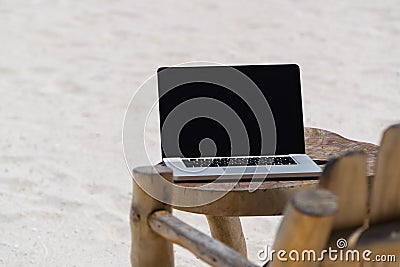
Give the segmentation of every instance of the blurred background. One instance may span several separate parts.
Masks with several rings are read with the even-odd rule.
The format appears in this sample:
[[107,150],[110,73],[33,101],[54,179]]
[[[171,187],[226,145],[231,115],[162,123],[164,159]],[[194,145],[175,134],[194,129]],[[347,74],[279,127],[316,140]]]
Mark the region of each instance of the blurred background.
[[[122,122],[129,100],[139,86],[161,66],[200,60],[229,64],[298,63],[302,68],[302,78],[305,125],[328,129],[353,139],[379,143],[382,130],[400,119],[400,6],[396,0],[374,1],[258,1],[126,1],[88,0],[84,1],[54,0],[10,1],[0,0],[0,179],[0,266],[129,266],[130,239],[129,214],[132,181],[124,161],[122,150]],[[281,217],[243,218],[249,257],[257,263],[257,251],[272,243]],[[176,266],[204,266],[200,261],[182,249],[176,247]],[[204,216],[175,212],[177,216],[205,232],[209,232]],[[138,115],[147,113],[138,106]]]

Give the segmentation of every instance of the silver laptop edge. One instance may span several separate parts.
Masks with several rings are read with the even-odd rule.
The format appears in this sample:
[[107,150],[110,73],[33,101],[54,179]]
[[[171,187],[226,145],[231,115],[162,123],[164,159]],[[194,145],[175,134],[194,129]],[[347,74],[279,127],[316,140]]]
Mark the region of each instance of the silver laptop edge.
[[209,167],[192,167],[190,168],[186,167],[182,160],[184,158],[165,158],[164,161],[165,165],[173,170],[174,176],[174,180],[179,181],[196,180],[235,179],[239,178],[248,179],[289,178],[298,178],[319,177],[322,170],[307,154],[291,154],[287,156],[291,156],[297,163],[296,165],[268,165],[246,166]]

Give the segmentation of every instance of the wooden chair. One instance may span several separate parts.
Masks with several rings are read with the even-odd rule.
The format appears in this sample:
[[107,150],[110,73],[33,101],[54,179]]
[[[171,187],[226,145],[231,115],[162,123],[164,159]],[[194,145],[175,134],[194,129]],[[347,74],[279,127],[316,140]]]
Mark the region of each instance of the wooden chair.
[[[318,252],[330,246],[335,249],[342,248],[343,254],[347,251],[358,251],[360,255],[364,250],[369,250],[373,253],[369,258],[376,261],[366,261],[360,257],[360,261],[330,261],[326,259],[322,262],[290,262],[274,261],[268,265],[269,267],[284,266],[399,266],[400,256],[400,195],[398,191],[400,187],[400,125],[394,125],[385,131],[382,140],[374,179],[369,181],[365,175],[366,165],[366,157],[364,153],[354,152],[331,161],[326,166],[318,187],[311,192],[303,192],[293,198],[286,209],[285,216],[278,232],[274,246],[276,250],[283,249],[287,251],[293,249],[300,251],[304,249],[313,249]],[[379,262],[374,259],[377,254],[386,258],[386,262]],[[329,191],[336,195],[337,201],[329,195]],[[319,191],[319,196],[312,198],[309,194],[317,194]],[[344,242],[340,246],[338,239]],[[398,262],[389,262],[394,260],[393,255]],[[335,202],[337,207],[337,212],[335,212]],[[314,200],[319,199],[319,204]]]
[[[303,248],[321,250],[333,242],[337,236],[348,238],[349,246],[358,248],[369,247],[387,251],[385,243],[392,242],[394,248],[399,245],[397,230],[398,224],[390,222],[399,218],[399,202],[395,193],[400,176],[400,145],[400,126],[393,126],[387,130],[384,136],[379,159],[376,179],[372,179],[375,169],[376,146],[369,144],[352,141],[335,134],[318,129],[307,128],[305,132],[307,153],[313,158],[324,159],[344,154],[352,150],[363,150],[366,154],[356,153],[348,154],[330,162],[325,169],[319,185],[317,181],[266,181],[255,191],[251,193],[247,190],[249,183],[241,182],[231,191],[222,198],[212,203],[198,207],[172,207],[158,201],[147,195],[135,181],[140,181],[140,185],[156,186],[160,178],[172,181],[172,172],[163,166],[141,167],[134,170],[133,197],[131,215],[132,244],[131,261],[133,266],[174,266],[172,243],[183,246],[204,261],[214,266],[257,266],[246,259],[246,246],[238,216],[280,214],[287,203],[285,215],[274,245],[274,249]],[[172,215],[172,208],[206,214],[214,239],[189,226]],[[199,198],[212,194],[214,190],[224,190],[223,183],[210,190],[196,190],[196,184],[183,184],[187,193]],[[297,266],[313,266],[321,263],[299,262],[294,263],[273,261],[270,266],[290,265]],[[173,195],[164,188],[159,188],[160,192]],[[368,193],[368,180],[372,191]],[[370,205],[370,217],[366,216]],[[332,263],[322,262],[326,266]],[[297,191],[301,192],[292,197]]]

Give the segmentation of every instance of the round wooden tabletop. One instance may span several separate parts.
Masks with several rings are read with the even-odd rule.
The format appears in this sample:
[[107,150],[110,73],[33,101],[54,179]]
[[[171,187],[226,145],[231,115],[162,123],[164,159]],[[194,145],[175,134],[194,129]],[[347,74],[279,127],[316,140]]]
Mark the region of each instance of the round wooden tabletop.
[[[223,183],[213,183],[211,187],[203,188],[198,188],[206,183],[192,182],[176,183],[175,185],[188,189],[194,197],[206,199],[209,195],[216,192],[227,191],[225,195],[217,200],[202,206],[190,207],[182,207],[174,206],[174,208],[190,212],[219,216],[243,216],[274,215],[281,214],[289,198],[297,191],[303,188],[315,186],[319,180],[284,179],[286,180],[266,180],[253,191],[249,189],[250,182],[246,181],[238,182],[232,189],[230,185]],[[367,166],[366,175],[372,177],[375,172],[375,163],[378,150],[378,145],[350,140],[330,131],[314,128],[305,128],[305,134],[306,152],[312,159],[327,160],[338,157],[351,151],[363,151],[367,156]]]
[[[373,176],[375,172],[375,161],[379,146],[370,143],[360,142],[345,138],[338,134],[325,130],[316,128],[306,127],[305,130],[305,138],[306,152],[311,158],[326,161],[338,157],[351,151],[363,151],[367,156],[367,176]],[[274,181],[268,180],[264,181],[259,189],[265,189],[289,186],[300,186],[306,184],[314,184],[318,182],[318,180],[303,180],[295,179],[291,180],[286,178],[285,180]],[[233,191],[249,191],[249,181],[244,181],[238,183],[233,189]],[[186,187],[198,187],[205,183],[193,182],[181,182],[175,184]],[[223,183],[214,183],[212,190],[222,190],[226,189],[226,185]],[[322,169],[325,165],[321,165]]]

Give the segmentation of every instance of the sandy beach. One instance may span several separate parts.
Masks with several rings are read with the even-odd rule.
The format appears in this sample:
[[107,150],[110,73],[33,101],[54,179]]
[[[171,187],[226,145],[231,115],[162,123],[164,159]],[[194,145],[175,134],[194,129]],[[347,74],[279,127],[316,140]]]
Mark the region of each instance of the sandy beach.
[[[304,114],[305,125],[328,129],[353,139],[379,143],[382,131],[400,119],[400,6],[397,1],[325,1],[319,4],[315,1],[165,1],[157,2],[120,0],[116,1],[17,0],[1,1],[0,8],[0,168],[0,266],[129,266],[130,240],[129,215],[132,181],[124,160],[122,149],[122,126],[124,114],[130,99],[141,83],[154,73],[159,66],[200,60],[231,64],[296,62],[301,66]],[[250,259],[258,264],[257,251],[267,245],[272,245],[281,217],[242,218]],[[183,249],[175,247],[176,266],[206,266]],[[205,217],[176,211],[175,215],[204,232],[209,233]],[[146,116],[147,111],[137,107],[137,116]],[[156,142],[157,138],[155,134],[148,137]]]

